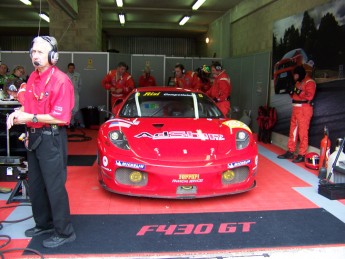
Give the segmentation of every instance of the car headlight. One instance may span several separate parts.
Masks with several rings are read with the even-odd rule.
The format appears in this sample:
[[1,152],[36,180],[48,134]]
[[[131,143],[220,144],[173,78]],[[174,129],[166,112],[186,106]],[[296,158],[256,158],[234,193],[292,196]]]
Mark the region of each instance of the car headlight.
[[121,131],[117,130],[109,133],[109,137],[111,142],[117,147],[121,149],[128,150],[130,149],[126,136]]
[[236,146],[237,150],[240,150],[246,148],[249,144],[250,138],[249,134],[245,131],[238,131],[236,135]]

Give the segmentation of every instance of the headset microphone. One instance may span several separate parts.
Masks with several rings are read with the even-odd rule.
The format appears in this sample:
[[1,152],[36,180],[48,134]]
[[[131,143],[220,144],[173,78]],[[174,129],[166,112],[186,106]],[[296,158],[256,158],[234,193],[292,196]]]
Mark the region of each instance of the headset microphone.
[[40,66],[40,63],[38,61],[34,61],[33,64],[36,66]]

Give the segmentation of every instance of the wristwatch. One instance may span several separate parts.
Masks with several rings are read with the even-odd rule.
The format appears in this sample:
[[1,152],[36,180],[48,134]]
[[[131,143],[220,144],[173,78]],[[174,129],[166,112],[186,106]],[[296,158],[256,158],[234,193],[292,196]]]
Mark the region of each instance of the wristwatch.
[[33,124],[34,123],[38,123],[37,114],[34,114],[33,118],[32,119]]

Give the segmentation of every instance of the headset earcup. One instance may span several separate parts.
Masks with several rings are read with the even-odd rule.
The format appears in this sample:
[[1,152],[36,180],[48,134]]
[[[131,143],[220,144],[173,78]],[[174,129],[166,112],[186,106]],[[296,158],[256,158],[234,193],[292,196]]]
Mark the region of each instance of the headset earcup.
[[50,51],[48,54],[48,60],[49,64],[54,65],[57,63],[59,58],[59,54],[58,53],[54,51]]
[[59,53],[58,52],[54,52],[54,55],[52,61],[54,65],[58,62],[59,58]]

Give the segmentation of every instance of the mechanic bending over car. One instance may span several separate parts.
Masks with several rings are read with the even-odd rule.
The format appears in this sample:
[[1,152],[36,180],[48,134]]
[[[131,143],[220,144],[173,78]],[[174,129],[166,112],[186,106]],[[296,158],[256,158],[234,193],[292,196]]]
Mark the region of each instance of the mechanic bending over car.
[[[292,162],[297,163],[304,162],[305,156],[307,152],[308,146],[308,135],[310,122],[313,114],[313,103],[312,103],[316,90],[316,85],[315,81],[311,78],[309,73],[306,73],[304,66],[297,66],[293,72],[294,79],[296,82],[295,86],[289,87],[292,89],[288,89],[290,96],[292,99],[292,113],[290,123],[290,129],[288,143],[287,145],[288,149],[284,154],[278,156],[279,159],[293,159]],[[298,139],[300,140],[299,151],[297,157],[294,156]]]
[[128,65],[124,62],[119,62],[116,69],[112,70],[110,70],[104,78],[103,77],[102,84],[103,88],[110,91],[111,95],[111,108],[114,108],[115,105],[118,100],[126,98],[129,93],[135,88],[135,84],[133,79],[132,77],[128,72]]
[[198,89],[198,77],[196,72],[190,71],[186,71],[185,67],[181,64],[176,64],[174,70],[175,77],[174,79],[174,83],[176,87],[187,89],[194,90]]
[[8,130],[15,124],[26,124],[28,132],[25,139],[27,150],[29,196],[32,205],[33,217],[36,225],[32,228],[25,230],[25,236],[31,237],[48,233],[52,233],[50,238],[43,240],[43,246],[49,248],[56,247],[75,240],[76,236],[71,222],[68,195],[65,185],[67,176],[67,138],[66,127],[70,122],[74,101],[74,92],[72,83],[66,74],[58,69],[55,65],[58,61],[57,42],[54,37],[44,36],[34,38],[30,52],[31,59],[35,69],[31,74],[28,80],[22,107],[9,115],[7,121]]
[[232,88],[232,86],[231,81],[229,76],[225,71],[222,66],[219,62],[214,62],[211,66],[211,71],[214,78],[214,80],[211,88],[205,93],[216,102],[217,107],[221,110],[225,117],[228,117],[228,115],[230,111],[230,99]]

